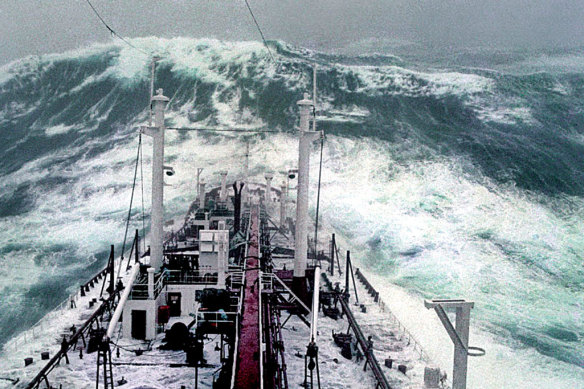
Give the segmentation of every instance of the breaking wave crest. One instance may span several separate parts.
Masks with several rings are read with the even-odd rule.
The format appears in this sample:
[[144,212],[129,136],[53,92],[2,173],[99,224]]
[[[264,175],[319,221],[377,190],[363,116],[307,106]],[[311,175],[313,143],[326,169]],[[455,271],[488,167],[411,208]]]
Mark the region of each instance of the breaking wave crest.
[[[337,231],[364,268],[399,286],[409,297],[463,297],[477,302],[473,315],[477,339],[490,342],[491,356],[471,371],[471,381],[481,382],[502,364],[528,370],[511,386],[494,380],[480,387],[529,387],[537,382],[555,382],[560,389],[584,386],[583,319],[584,272],[582,268],[583,231],[584,159],[582,90],[584,72],[558,72],[556,67],[531,73],[454,67],[437,69],[390,55],[352,57],[320,53],[271,42],[281,64],[272,63],[265,48],[259,42],[222,42],[210,39],[133,39],[133,44],[162,57],[155,77],[170,98],[167,124],[176,127],[228,127],[270,129],[281,132],[248,137],[168,131],[166,156],[177,172],[165,193],[167,217],[183,215],[193,197],[195,167],[204,166],[207,182],[218,183],[218,172],[227,166],[232,180],[240,175],[244,141],[251,139],[251,171],[260,181],[265,167],[279,173],[296,164],[296,102],[311,86],[312,62],[318,62],[319,127],[328,133],[324,159],[322,209],[325,228]],[[108,43],[62,54],[26,58],[0,68],[0,131],[5,141],[0,144],[0,292],[0,344],[38,319],[104,263],[110,243],[120,243],[131,190],[138,126],[147,123],[148,59],[129,48]],[[149,204],[149,139],[145,139],[145,200]],[[134,229],[141,225],[139,205],[132,212]],[[448,351],[435,351],[437,359],[447,361]],[[421,339],[427,329],[419,328]]]

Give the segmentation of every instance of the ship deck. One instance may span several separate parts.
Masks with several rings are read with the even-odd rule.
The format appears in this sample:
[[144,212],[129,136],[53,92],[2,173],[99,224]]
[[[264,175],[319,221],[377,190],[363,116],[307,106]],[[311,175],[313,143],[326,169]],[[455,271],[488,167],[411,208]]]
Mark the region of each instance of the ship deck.
[[[118,331],[111,345],[114,380],[117,386],[118,380],[127,380],[132,387],[167,388],[193,387],[198,374],[198,388],[211,388],[221,366],[220,354],[217,350],[220,340],[219,335],[207,334],[204,340],[204,363],[197,369],[187,365],[184,351],[163,350],[158,348],[163,344],[164,333],[159,333],[153,341],[145,342],[118,337]],[[355,303],[354,292],[349,302],[365,336],[372,335],[374,344],[373,352],[381,364],[385,374],[393,389],[422,388],[424,368],[429,362],[421,358],[420,351],[387,310],[366,293],[362,284],[357,282],[359,301],[366,309],[366,314]],[[8,382],[0,382],[0,387],[24,387],[45,363],[39,359],[41,351],[49,351],[52,356],[57,352],[63,335],[69,333],[70,325],[82,323],[93,310],[88,303],[99,295],[99,287],[94,287],[86,296],[77,298],[77,308],[71,309],[65,306],[61,310],[47,315],[39,325],[6,345],[4,351],[10,364],[2,368],[3,376],[21,379],[17,386],[13,386]],[[255,228],[259,223],[256,211],[251,218],[251,240],[247,255],[247,270],[245,274],[245,310],[242,317],[235,387],[259,387],[261,373],[260,358],[262,347],[259,312],[257,302],[261,294],[258,264],[259,250]],[[375,387],[375,380],[369,369],[363,370],[363,361],[358,362],[344,358],[332,338],[332,332],[347,332],[348,322],[341,318],[334,320],[320,313],[318,337],[320,377],[323,387],[338,388]],[[304,382],[304,365],[310,330],[300,319],[293,315],[287,320],[288,314],[284,309],[281,313],[281,331],[285,345],[284,349],[289,387],[297,387]],[[79,344],[69,352],[70,365],[62,362],[51,373],[50,381],[53,386],[84,388],[95,388],[97,353],[88,354],[79,352],[83,345]],[[292,269],[294,241],[292,235],[275,232],[271,238],[272,248],[281,247],[285,253],[271,255],[275,269]],[[193,318],[185,316],[171,319],[166,328],[178,321],[190,322]],[[23,358],[33,356],[36,362],[24,368]],[[390,357],[394,362],[393,368],[383,367],[383,360]],[[344,277],[335,272],[336,276],[330,278],[332,282],[344,282]],[[399,363],[407,367],[407,374],[400,373],[396,367]],[[321,247],[326,247],[326,242],[321,242]]]

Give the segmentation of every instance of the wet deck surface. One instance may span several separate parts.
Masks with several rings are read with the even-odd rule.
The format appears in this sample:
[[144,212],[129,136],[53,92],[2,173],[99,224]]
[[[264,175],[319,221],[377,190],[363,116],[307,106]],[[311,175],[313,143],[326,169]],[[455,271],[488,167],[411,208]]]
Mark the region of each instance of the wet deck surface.
[[259,291],[260,287],[259,276],[259,224],[258,211],[255,206],[252,210],[250,222],[250,241],[248,251],[248,257],[246,263],[246,269],[255,269],[253,270],[247,270],[245,274],[246,283],[244,299],[244,310],[242,321],[238,350],[237,368],[235,379],[235,388],[260,388],[260,343],[259,316]]

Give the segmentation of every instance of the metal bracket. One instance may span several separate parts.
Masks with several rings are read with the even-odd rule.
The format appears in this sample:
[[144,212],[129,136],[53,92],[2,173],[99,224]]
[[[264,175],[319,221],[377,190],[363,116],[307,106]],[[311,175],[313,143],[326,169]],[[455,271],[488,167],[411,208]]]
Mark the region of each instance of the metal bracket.
[[146,126],[142,126],[139,128],[139,132],[148,136],[152,137],[158,134],[160,130],[159,127]]
[[[467,363],[467,356],[482,356],[486,353],[484,349],[477,347],[472,347],[468,346],[470,319],[470,311],[474,306],[474,302],[470,302],[460,299],[436,299],[432,300],[424,300],[424,304],[427,309],[434,309],[452,341],[454,345],[453,387],[453,389],[466,389]],[[456,328],[447,316],[446,309],[456,309]]]

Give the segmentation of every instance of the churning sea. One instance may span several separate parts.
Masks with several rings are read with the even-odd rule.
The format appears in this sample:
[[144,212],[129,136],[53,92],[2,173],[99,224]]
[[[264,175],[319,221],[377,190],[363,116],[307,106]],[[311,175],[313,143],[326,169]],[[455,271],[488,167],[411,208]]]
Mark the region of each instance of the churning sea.
[[[164,201],[168,217],[183,215],[194,198],[197,167],[204,167],[203,176],[209,184],[219,184],[218,171],[228,168],[230,181],[241,176],[245,143],[251,146],[250,172],[261,182],[266,168],[276,172],[276,179],[296,163],[297,100],[312,89],[312,63],[318,63],[318,127],[325,132],[321,213],[326,230],[337,233],[344,245],[354,251],[359,265],[399,288],[423,310],[422,298],[464,298],[476,302],[472,318],[474,344],[487,349],[487,357],[471,360],[470,381],[473,388],[584,388],[584,57],[578,50],[534,51],[479,49],[434,53],[412,47],[358,55],[318,53],[277,42],[270,43],[280,63],[274,65],[261,43],[182,38],[168,39],[146,38],[131,40],[137,47],[161,56],[155,82],[170,99],[166,123],[173,127],[259,128],[278,132],[259,135],[168,131],[166,159],[178,174],[168,180]],[[105,264],[111,243],[120,251],[131,193],[139,126],[147,123],[150,59],[127,46],[103,44],[65,53],[22,58],[0,69],[0,344],[34,324]],[[144,203],[149,204],[150,139],[144,139]],[[141,227],[141,190],[132,212],[132,229]],[[434,351],[437,361],[449,360],[451,347]],[[315,144],[311,185],[314,193],[318,150]]]

